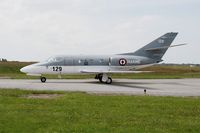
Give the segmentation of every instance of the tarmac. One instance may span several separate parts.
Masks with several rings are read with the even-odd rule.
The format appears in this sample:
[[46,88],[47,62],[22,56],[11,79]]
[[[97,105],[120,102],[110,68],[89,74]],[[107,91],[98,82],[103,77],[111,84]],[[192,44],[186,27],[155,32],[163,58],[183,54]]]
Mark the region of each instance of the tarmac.
[[83,79],[79,80],[65,79],[47,79],[47,83],[41,83],[39,79],[37,80],[32,80],[12,79],[0,79],[0,88],[18,89],[35,90],[50,90],[57,91],[84,92],[98,94],[119,95],[117,94],[130,95],[143,95],[164,96],[200,96],[200,79],[114,79],[112,84],[103,84],[94,79]]

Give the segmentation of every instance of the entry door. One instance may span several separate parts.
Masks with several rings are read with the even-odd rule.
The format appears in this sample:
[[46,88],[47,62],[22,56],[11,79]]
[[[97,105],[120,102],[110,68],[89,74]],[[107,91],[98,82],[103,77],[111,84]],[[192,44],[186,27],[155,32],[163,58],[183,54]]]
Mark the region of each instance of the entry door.
[[109,60],[109,66],[113,65],[112,64],[112,57],[110,57]]

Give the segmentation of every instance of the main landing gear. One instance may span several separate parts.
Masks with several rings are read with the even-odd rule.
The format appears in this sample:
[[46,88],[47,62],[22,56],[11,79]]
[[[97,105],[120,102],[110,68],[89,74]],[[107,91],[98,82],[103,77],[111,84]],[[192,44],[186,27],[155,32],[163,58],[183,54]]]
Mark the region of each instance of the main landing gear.
[[44,83],[46,82],[46,77],[40,77],[41,82]]
[[107,74],[97,74],[95,77],[95,79],[97,79],[102,83],[111,84],[112,82],[112,78],[110,76],[109,78]]

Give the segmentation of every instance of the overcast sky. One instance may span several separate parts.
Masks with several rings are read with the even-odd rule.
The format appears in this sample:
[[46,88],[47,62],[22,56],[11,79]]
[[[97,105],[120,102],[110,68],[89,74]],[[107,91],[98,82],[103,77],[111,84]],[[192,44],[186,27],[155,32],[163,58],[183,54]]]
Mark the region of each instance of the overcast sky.
[[150,42],[163,34],[167,32],[180,32],[173,44],[188,43],[188,45],[169,49],[163,59],[168,63],[200,63],[200,0],[0,0],[0,57],[7,58],[8,60],[31,61],[41,61],[53,55],[100,54],[114,54],[134,51]]

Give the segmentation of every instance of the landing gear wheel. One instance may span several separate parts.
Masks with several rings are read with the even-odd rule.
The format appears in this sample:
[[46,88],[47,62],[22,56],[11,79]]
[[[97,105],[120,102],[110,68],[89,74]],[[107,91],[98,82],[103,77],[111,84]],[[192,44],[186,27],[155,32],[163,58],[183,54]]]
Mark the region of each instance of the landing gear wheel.
[[97,74],[95,77],[95,79],[98,79],[100,83],[102,83],[111,84],[112,82],[112,78],[107,76],[107,74]]
[[99,80],[99,82],[103,83],[102,78],[103,78],[103,74],[98,74],[95,76],[96,77],[94,78]]
[[100,78],[99,76],[99,82],[102,83],[103,83],[102,79],[102,75]]
[[111,84],[112,82],[112,78],[108,77],[107,82],[106,80],[106,84]]
[[42,77],[40,78],[42,83],[45,83],[46,82],[46,78],[44,77]]

